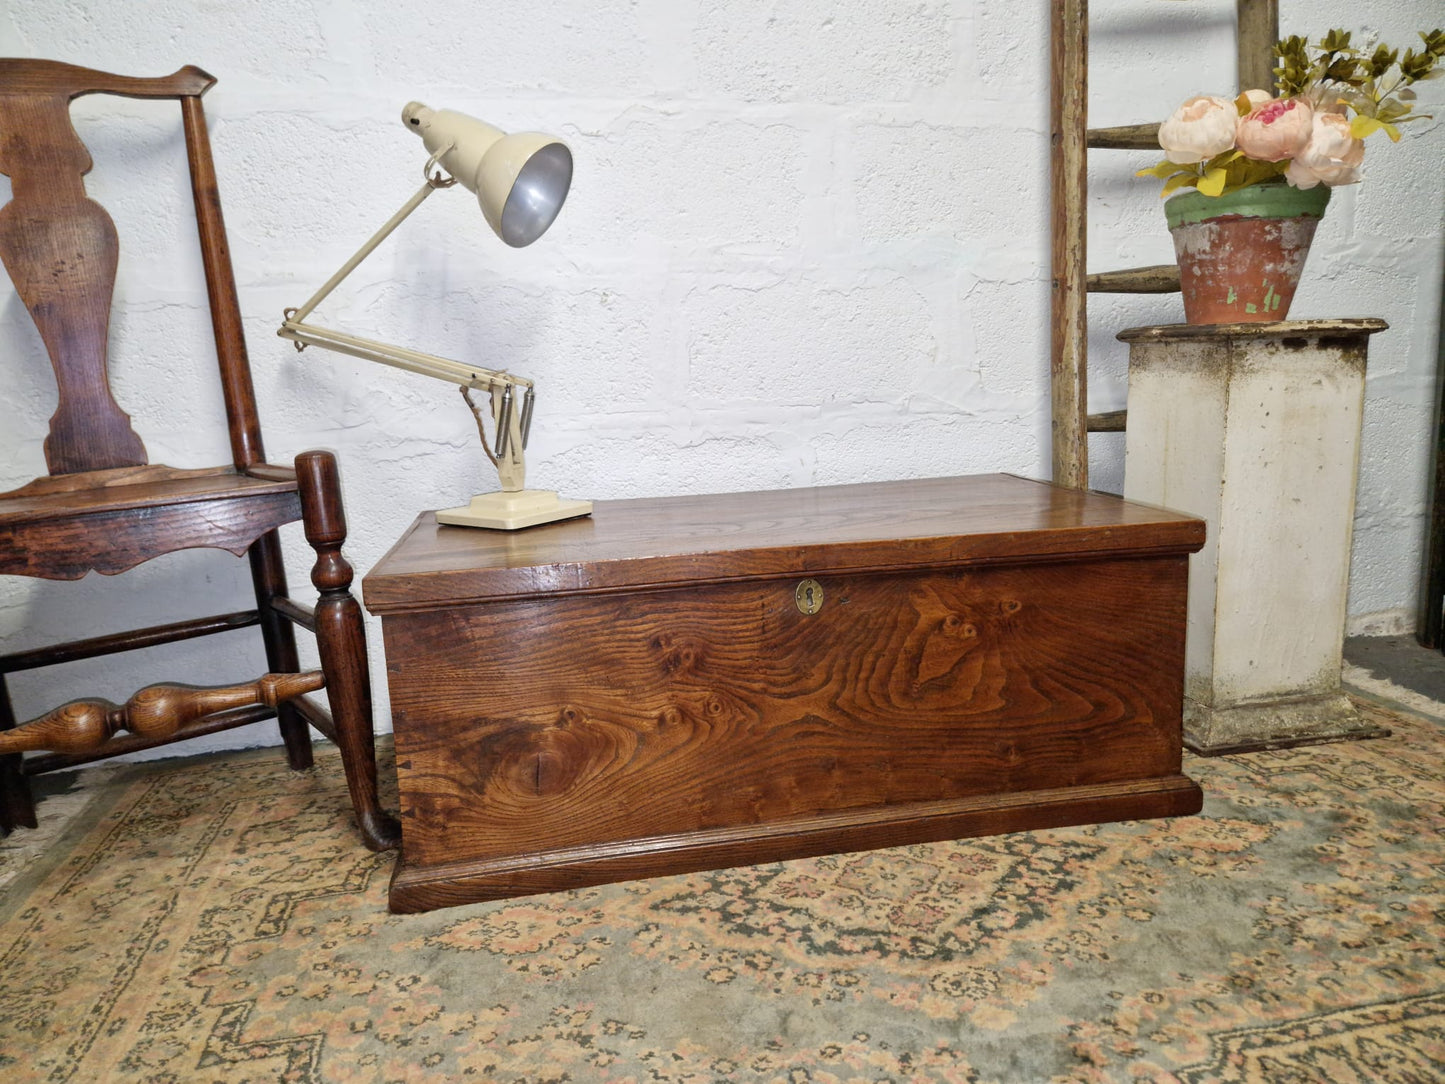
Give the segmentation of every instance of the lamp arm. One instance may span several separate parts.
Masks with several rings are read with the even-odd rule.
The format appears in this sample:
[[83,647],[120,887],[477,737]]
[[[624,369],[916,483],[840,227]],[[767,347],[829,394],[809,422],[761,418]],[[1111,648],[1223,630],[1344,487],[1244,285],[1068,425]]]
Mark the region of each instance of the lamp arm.
[[313,345],[459,384],[464,387],[484,388],[520,386],[530,390],[534,382],[502,371],[467,365],[453,360],[363,338],[305,323],[306,317],[410,215],[434,190],[453,186],[457,181],[436,168],[442,155],[451,148],[450,143],[432,156],[423,169],[426,182],[300,308],[284,310],[284,323],[278,330],[279,336],[293,341],[298,351]]
[[534,384],[532,380],[503,371],[468,365],[458,361],[354,336],[334,330],[305,324],[289,316],[278,331],[278,336],[291,340],[300,346],[313,345],[468,387],[487,389],[519,386],[530,390]]
[[[383,241],[438,187],[448,186],[437,183],[429,176],[427,182],[349,259],[341,267],[300,309],[286,311],[287,322],[301,322]],[[298,350],[305,344],[298,343]]]
[[[535,397],[534,381],[502,371],[484,368],[306,323],[306,319],[435,189],[457,184],[457,178],[438,168],[443,157],[455,147],[449,142],[435,151],[423,170],[426,182],[325,284],[299,308],[286,308],[278,335],[293,342],[298,352],[311,345],[457,384],[475,418],[484,451],[497,470],[503,492],[476,498],[466,509],[444,510],[465,514],[460,518],[443,519],[439,513],[440,522],[509,529],[588,514],[591,502],[558,502],[554,493],[526,491],[524,450],[527,444]],[[495,433],[495,448],[488,444],[482,412],[468,393],[473,388],[488,390],[491,400],[491,418]],[[500,227],[489,218],[494,229],[501,235]],[[562,203],[559,195],[552,213]],[[508,244],[528,244],[530,239]],[[567,173],[570,179],[570,154]]]

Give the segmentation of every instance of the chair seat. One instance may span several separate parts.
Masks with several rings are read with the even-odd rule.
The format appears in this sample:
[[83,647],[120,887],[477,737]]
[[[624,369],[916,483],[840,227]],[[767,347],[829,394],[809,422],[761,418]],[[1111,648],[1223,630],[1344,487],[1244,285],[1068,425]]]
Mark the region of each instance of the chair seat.
[[52,579],[79,579],[91,571],[114,575],[167,552],[194,547],[220,548],[239,555],[261,534],[300,517],[294,468],[262,464],[243,474],[232,466],[185,470],[156,465],[44,477],[0,496],[0,573]]

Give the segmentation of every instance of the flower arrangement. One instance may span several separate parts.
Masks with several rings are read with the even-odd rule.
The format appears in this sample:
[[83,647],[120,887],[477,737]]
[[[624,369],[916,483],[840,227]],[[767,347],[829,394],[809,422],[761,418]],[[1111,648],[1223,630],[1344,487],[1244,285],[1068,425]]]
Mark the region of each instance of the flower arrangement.
[[1282,179],[1299,189],[1356,183],[1360,180],[1365,138],[1379,131],[1398,142],[1400,124],[1429,117],[1412,113],[1416,95],[1412,84],[1445,75],[1445,29],[1422,32],[1423,50],[1403,53],[1382,44],[1368,55],[1350,45],[1351,33],[1334,28],[1314,46],[1298,35],[1283,39],[1275,46],[1275,95],[1254,88],[1233,99],[1201,95],[1187,100],[1160,126],[1158,138],[1167,160],[1137,174],[1162,179],[1164,198],[1189,186],[1210,197],[1252,186]]

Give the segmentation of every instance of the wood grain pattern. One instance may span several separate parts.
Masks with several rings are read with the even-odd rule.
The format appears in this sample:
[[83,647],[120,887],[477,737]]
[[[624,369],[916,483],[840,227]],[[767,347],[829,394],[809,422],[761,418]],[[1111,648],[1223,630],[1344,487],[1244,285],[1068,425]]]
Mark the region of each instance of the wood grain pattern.
[[999,474],[746,493],[595,502],[593,516],[518,532],[492,532],[438,525],[425,513],[362,581],[366,607],[379,615],[422,610],[469,601],[722,582],[816,572],[862,572],[887,567],[924,568],[1138,553],[1178,552],[1204,544],[1203,523],[1195,518],[1102,495]]
[[144,738],[163,739],[207,716],[223,711],[260,705],[275,709],[286,700],[322,688],[326,682],[321,671],[265,675],[250,683],[220,687],[160,683],[142,689],[121,705],[99,698],[72,701],[26,723],[0,732],[0,755],[45,750],[67,753],[95,751],[117,732],[128,731]]
[[1155,151],[1159,149],[1158,138],[1159,122],[1148,122],[1139,124],[1093,129],[1087,129],[1085,138],[1086,146],[1090,149],[1133,149]]
[[1086,290],[1091,293],[1133,293],[1147,294],[1180,292],[1180,272],[1177,264],[1169,264],[1117,270],[1090,274],[1086,277]]
[[1087,424],[1089,432],[1121,432],[1125,431],[1127,420],[1127,410],[1119,410],[1088,415]]
[[334,727],[330,735],[340,749],[352,803],[364,841],[373,850],[388,850],[399,846],[401,830],[396,818],[382,810],[379,800],[370,681],[363,616],[360,605],[350,591],[355,573],[341,551],[347,532],[336,459],[330,453],[306,452],[296,458],[306,540],[316,554],[310,580],[320,594],[312,614],[312,626],[328,677],[328,693]]
[[1236,0],[1236,35],[1237,73],[1240,91],[1255,88],[1274,91],[1273,50],[1279,38],[1279,0]]
[[1125,329],[1115,336],[1122,342],[1167,342],[1222,341],[1233,339],[1279,339],[1287,346],[1289,341],[1364,343],[1369,335],[1388,329],[1388,322],[1379,318],[1345,318],[1225,324],[1190,324],[1156,325]]
[[107,378],[107,346],[110,306],[118,259],[118,244],[114,224],[105,209],[87,197],[82,178],[91,168],[91,157],[69,121],[69,103],[78,96],[103,90],[135,97],[168,97],[202,93],[213,80],[193,67],[159,80],[132,79],[49,62],[6,59],[0,91],[0,170],[11,178],[12,198],[0,211],[0,257],[48,350],[59,386],[59,400],[44,447],[50,472],[58,474],[144,464],[147,455],[127,416],[112,398]]
[[160,555],[184,548],[205,547],[223,549],[239,555],[266,532],[299,518],[299,502],[295,491],[170,503],[140,510],[117,508],[88,512],[79,508],[74,514],[47,519],[23,518],[8,523],[0,506],[0,575],[21,575],[60,580],[76,580],[93,571],[112,576]]
[[0,675],[172,643],[188,639],[241,629],[256,625],[259,619],[256,611],[251,609],[123,631],[119,633],[72,641],[59,645],[0,656]]
[[479,901],[522,896],[671,873],[682,873],[911,844],[1065,826],[1194,814],[1202,808],[1201,788],[1180,774],[1144,780],[1049,791],[1028,791],[878,809],[853,809],[773,824],[743,826],[650,838],[536,855],[516,855],[494,860],[457,861],[430,867],[416,866],[403,851],[394,870],[389,892],[389,910],[401,914]]
[[1050,190],[1051,194],[1051,392],[1052,478],[1056,483],[1082,489],[1088,485],[1087,408],[1087,172],[1086,141],[1088,110],[1088,0],[1051,0],[1050,39],[1051,106]]
[[[1202,521],[1098,494],[997,475],[758,493],[596,503],[592,519],[507,534],[440,527],[423,515],[366,580],[366,600],[383,618],[402,804],[403,844],[391,890],[392,909],[411,910],[619,879],[1017,828],[1198,811],[1200,791],[1180,773],[1184,632],[1188,554],[1203,545]],[[822,584],[825,602],[815,615],[801,612],[794,593],[804,576]]]
[[264,462],[265,456],[229,247],[204,112],[199,95],[182,97],[181,102],[188,161],[203,265],[234,463],[242,469]]
[[794,581],[492,605],[477,612],[387,619],[386,632],[407,860],[421,864],[538,853],[647,836],[789,820],[822,812],[1149,778],[1179,770],[1185,557],[1152,560],[910,575],[839,576],[824,583],[830,601],[818,616],[804,617],[792,602]]
[[107,506],[142,507],[181,501],[208,494],[224,495],[243,492],[284,492],[295,488],[295,467],[258,463],[243,473],[232,466],[197,468],[177,468],[156,464],[73,474],[41,476],[15,489],[0,494],[6,516],[13,520],[23,518],[45,518],[60,510],[78,507],[99,509]]
[[276,714],[275,708],[259,705],[220,712],[180,726],[169,736],[150,738],[128,733],[117,733],[99,748],[77,752],[64,753],[52,751],[25,757],[24,765],[26,777],[67,769],[133,752],[162,746],[273,719]]

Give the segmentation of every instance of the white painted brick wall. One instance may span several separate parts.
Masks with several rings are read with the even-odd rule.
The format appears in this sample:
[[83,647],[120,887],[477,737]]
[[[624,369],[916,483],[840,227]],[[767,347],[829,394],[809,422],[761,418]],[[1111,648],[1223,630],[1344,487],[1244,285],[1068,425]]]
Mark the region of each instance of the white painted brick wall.
[[[318,323],[534,376],[541,387],[528,475],[535,485],[596,498],[767,488],[998,470],[1043,477],[1048,470],[1047,4],[970,0],[558,0],[482,6],[451,0],[261,0],[227,5],[57,0],[0,9],[0,51],[152,76],[195,62],[220,78],[207,103],[269,457],[280,462],[313,445],[340,453],[357,569],[369,569],[416,514],[494,487],[468,412],[448,385],[313,349],[300,356],[274,333],[284,307],[301,303],[421,182],[421,144],[396,119],[408,99],[565,136],[577,157],[575,186],[555,227],[531,249],[505,250],[460,189],[435,196],[315,314]],[[1419,123],[1399,147],[1372,146],[1365,186],[1337,192],[1295,305],[1298,318],[1379,314],[1393,329],[1373,340],[1350,613],[1398,623],[1414,613],[1441,293],[1441,122]],[[116,217],[123,243],[111,348],[115,390],[157,461],[192,467],[226,460],[224,429],[199,437],[194,423],[221,412],[193,232],[174,223],[189,208],[176,111],[170,105],[87,98],[73,112],[98,164],[87,184]],[[1095,0],[1090,103],[1099,126],[1160,119],[1185,95],[1233,89],[1233,3]],[[122,576],[69,584],[0,580],[0,650],[172,619],[167,594],[193,615],[247,605],[245,563],[205,551],[174,555]],[[249,679],[262,669],[259,652],[211,640],[181,646],[184,662],[97,660],[13,679],[15,706],[23,718],[76,694],[123,698],[140,685],[178,673],[214,681]],[[1091,162],[1091,266],[1095,269],[1173,259],[1154,185],[1132,176],[1155,155],[1098,151]],[[55,400],[46,359],[22,306],[0,292],[0,345],[8,407],[0,432],[0,489],[43,472],[41,445]],[[1096,297],[1090,301],[1093,409],[1124,406],[1123,327],[1181,320],[1178,297]],[[1283,0],[1284,31],[1315,34],[1337,24],[1403,43],[1441,14],[1435,0],[1383,0],[1361,25],[1359,4]],[[1123,440],[1094,437],[1094,484],[1121,489]],[[371,623],[372,664],[384,727],[386,699],[379,626]],[[215,737],[216,746],[275,740],[270,726]],[[304,581],[306,546],[288,529],[294,580]]]

